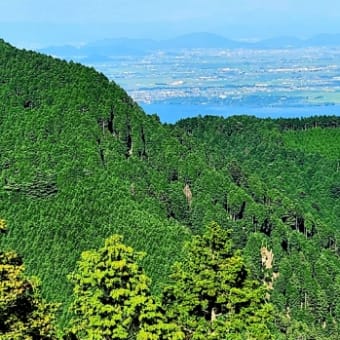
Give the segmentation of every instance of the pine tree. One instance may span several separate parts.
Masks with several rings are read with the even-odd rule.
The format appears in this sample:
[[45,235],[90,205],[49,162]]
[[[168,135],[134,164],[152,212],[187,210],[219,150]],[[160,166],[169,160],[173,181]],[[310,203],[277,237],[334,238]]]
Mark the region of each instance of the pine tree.
[[[54,315],[57,305],[45,303],[41,298],[39,290],[39,283],[37,279],[33,278],[29,278],[24,275],[24,267],[22,259],[19,255],[14,252],[4,252],[0,251],[0,339],[4,340],[23,339],[27,340],[32,339],[57,339],[56,330],[54,326]],[[6,225],[4,221],[0,219],[0,233],[6,232]]]
[[149,289],[150,281],[137,262],[143,257],[142,253],[135,252],[132,248],[121,243],[123,237],[115,235],[106,240],[105,245],[97,251],[91,251],[83,252],[75,272],[69,277],[74,284],[74,302],[71,308],[74,314],[71,331],[77,338],[89,340],[117,339],[128,339],[135,338],[139,340],[176,339],[183,339],[183,335],[174,323],[167,323],[163,312],[152,296]]
[[186,335],[186,339],[270,339],[271,335],[268,327],[272,306],[266,302],[266,292],[265,287],[250,279],[245,263],[239,251],[234,251],[230,237],[230,232],[213,223],[209,226],[203,236],[196,236],[191,242],[186,245],[186,257],[184,261],[174,265],[171,277],[173,283],[166,288],[163,295],[164,308],[166,308],[168,317],[178,321]]

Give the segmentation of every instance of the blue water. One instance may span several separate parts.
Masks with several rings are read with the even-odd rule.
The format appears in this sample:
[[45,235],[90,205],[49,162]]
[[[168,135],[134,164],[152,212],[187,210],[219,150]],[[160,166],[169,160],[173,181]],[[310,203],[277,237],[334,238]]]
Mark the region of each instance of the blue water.
[[340,105],[311,106],[291,107],[258,107],[236,106],[222,106],[175,104],[141,104],[141,106],[147,114],[157,114],[163,123],[174,123],[179,120],[185,118],[194,117],[200,115],[213,115],[226,117],[234,115],[250,115],[262,118],[296,118],[320,115],[331,115],[340,116]]

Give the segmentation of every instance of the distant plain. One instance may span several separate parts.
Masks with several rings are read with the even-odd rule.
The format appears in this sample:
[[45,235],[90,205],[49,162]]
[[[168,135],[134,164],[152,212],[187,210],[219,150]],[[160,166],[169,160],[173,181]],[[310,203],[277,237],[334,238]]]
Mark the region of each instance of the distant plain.
[[340,48],[311,47],[313,48],[291,48],[256,50],[252,49],[182,49],[174,51],[158,51],[143,55],[113,56],[103,61],[92,60],[89,64],[105,74],[121,86],[149,113],[158,113],[162,121],[173,122],[183,117],[210,114],[227,116],[234,114],[249,114],[261,117],[295,117],[315,115],[340,115]]

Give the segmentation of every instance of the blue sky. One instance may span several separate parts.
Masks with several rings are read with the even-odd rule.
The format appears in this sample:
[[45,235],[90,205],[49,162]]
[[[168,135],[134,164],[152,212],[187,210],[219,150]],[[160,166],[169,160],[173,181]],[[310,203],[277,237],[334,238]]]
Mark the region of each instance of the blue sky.
[[26,47],[41,47],[46,45],[71,43],[78,44],[90,41],[117,37],[150,38],[161,39],[192,32],[210,32],[220,34],[230,38],[243,39],[253,39],[287,35],[293,35],[301,37],[308,37],[320,33],[340,33],[340,0],[334,0],[218,0],[174,0],[168,1],[154,0],[15,0],[0,0],[0,37],[16,45]]

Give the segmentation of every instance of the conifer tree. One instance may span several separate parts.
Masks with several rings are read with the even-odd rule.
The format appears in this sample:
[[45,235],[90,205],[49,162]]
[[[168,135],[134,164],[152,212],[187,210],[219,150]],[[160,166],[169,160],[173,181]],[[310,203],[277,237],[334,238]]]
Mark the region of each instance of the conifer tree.
[[[57,305],[45,303],[41,298],[37,279],[29,278],[24,275],[24,267],[22,259],[19,255],[14,252],[6,252],[0,251],[0,339],[4,340],[23,339],[27,340],[39,339],[43,340],[52,339],[56,339],[56,330],[54,326],[54,315]],[[6,232],[6,225],[4,221],[0,219],[0,233]]]
[[186,339],[270,339],[271,335],[268,325],[271,318],[272,306],[266,302],[266,288],[255,281],[251,280],[243,259],[239,251],[233,250],[229,232],[214,223],[209,226],[203,236],[196,236],[191,242],[186,245],[186,257],[184,261],[175,264],[171,278],[173,283],[164,290],[163,301],[169,319],[176,319],[181,326],[186,335]]
[[86,340],[119,339],[153,340],[162,339],[183,339],[183,334],[174,323],[167,323],[164,314],[151,295],[149,288],[150,280],[145,274],[137,262],[143,257],[142,253],[135,252],[132,248],[121,243],[122,237],[117,234],[106,240],[105,245],[97,251],[89,251],[83,252],[75,272],[69,277],[74,284],[74,302],[71,308],[74,314],[71,331],[77,338]]

